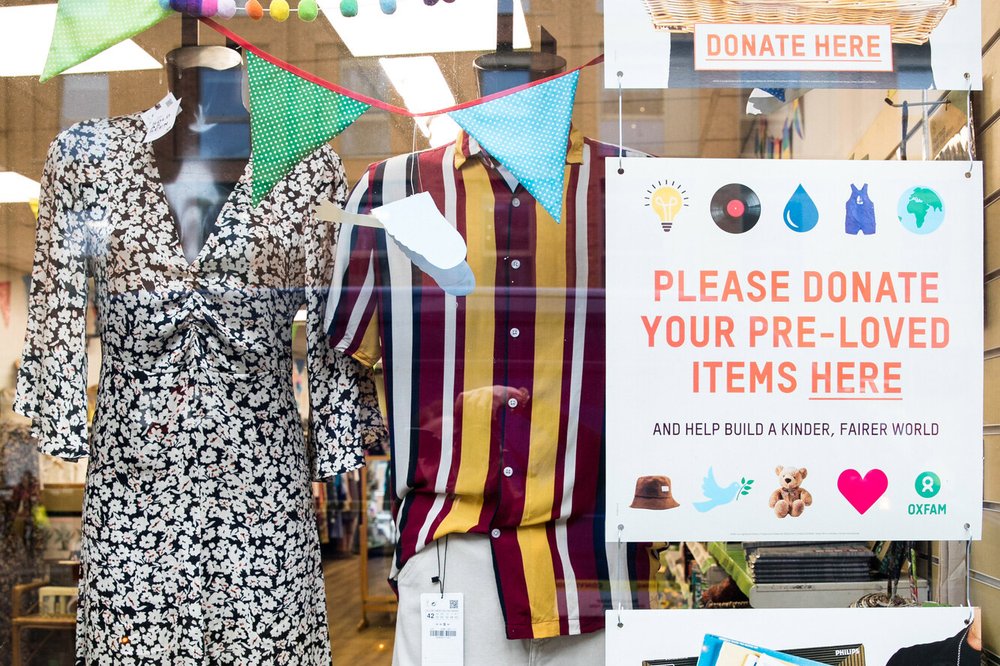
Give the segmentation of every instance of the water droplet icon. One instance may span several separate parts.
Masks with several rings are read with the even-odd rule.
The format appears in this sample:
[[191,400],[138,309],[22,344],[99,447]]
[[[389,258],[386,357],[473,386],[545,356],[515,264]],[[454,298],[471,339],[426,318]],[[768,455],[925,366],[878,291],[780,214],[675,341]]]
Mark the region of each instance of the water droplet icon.
[[812,230],[819,221],[819,212],[817,206],[801,184],[796,189],[785,207],[783,216],[786,226],[791,230],[802,233]]

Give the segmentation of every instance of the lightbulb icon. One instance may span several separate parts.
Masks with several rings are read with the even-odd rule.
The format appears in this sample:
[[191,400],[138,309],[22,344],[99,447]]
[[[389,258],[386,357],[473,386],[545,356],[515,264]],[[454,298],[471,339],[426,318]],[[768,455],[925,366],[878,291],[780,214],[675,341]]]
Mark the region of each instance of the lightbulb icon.
[[674,222],[681,212],[682,208],[687,206],[686,192],[676,183],[671,181],[666,183],[660,181],[648,191],[647,201],[645,205],[649,206],[660,221],[660,225],[664,232],[669,232]]

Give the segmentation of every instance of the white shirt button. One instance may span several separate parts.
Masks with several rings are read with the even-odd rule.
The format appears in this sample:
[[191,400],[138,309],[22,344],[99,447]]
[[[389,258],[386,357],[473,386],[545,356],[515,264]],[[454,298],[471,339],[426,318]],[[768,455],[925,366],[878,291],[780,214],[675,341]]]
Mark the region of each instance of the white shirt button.
[[513,468],[509,466],[506,466],[503,470],[503,472],[504,476],[509,478],[513,476],[514,472]]
[[510,329],[510,334],[512,338],[518,338],[520,334],[520,333],[519,329],[515,327],[515,328]]
[[517,399],[515,398],[510,398],[507,402],[508,406],[511,408],[516,408],[519,404]]
[[521,264],[520,260],[516,259],[513,259],[510,264],[512,269],[516,270],[520,268]]
[[512,199],[511,205],[516,208],[520,206],[522,204],[521,203],[520,199],[516,197]]
[[494,538],[499,538],[501,534],[500,530],[496,528],[494,528],[491,532],[491,536]]

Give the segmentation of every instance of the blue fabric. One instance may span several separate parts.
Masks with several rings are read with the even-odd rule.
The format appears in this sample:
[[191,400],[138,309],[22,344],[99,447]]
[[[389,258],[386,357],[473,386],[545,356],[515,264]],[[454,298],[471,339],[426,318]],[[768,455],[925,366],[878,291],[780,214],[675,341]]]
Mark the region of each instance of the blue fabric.
[[481,145],[484,150],[502,164],[557,222],[561,219],[567,147],[572,112],[580,71],[575,72],[497,99],[449,113],[450,117]]
[[765,92],[778,99],[782,102],[786,101],[784,88],[760,88]]

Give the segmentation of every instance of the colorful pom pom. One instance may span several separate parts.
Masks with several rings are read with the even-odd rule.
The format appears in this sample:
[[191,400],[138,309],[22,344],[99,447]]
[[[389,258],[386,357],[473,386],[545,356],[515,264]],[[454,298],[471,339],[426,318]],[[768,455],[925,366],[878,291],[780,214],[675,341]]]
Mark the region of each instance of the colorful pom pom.
[[340,7],[341,14],[345,17],[353,17],[358,15],[358,4],[357,0],[341,0]]
[[314,21],[318,16],[318,6],[316,0],[300,0],[298,7],[298,16],[300,20],[308,22]]
[[287,0],[271,0],[269,7],[269,13],[272,19],[279,22],[284,22],[289,18],[290,8]]
[[237,13],[237,8],[235,0],[218,0],[218,6],[217,15],[224,19],[231,19]]
[[246,13],[249,18],[256,21],[262,19],[264,15],[264,9],[258,0],[248,0],[245,6]]
[[218,0],[201,0],[201,5],[199,15],[206,17],[212,17],[216,15],[218,11]]
[[396,0],[380,0],[381,11],[385,14],[393,14],[396,10],[397,6],[396,4]]
[[159,0],[159,3],[162,9],[166,10],[172,8],[171,1],[172,0]]

